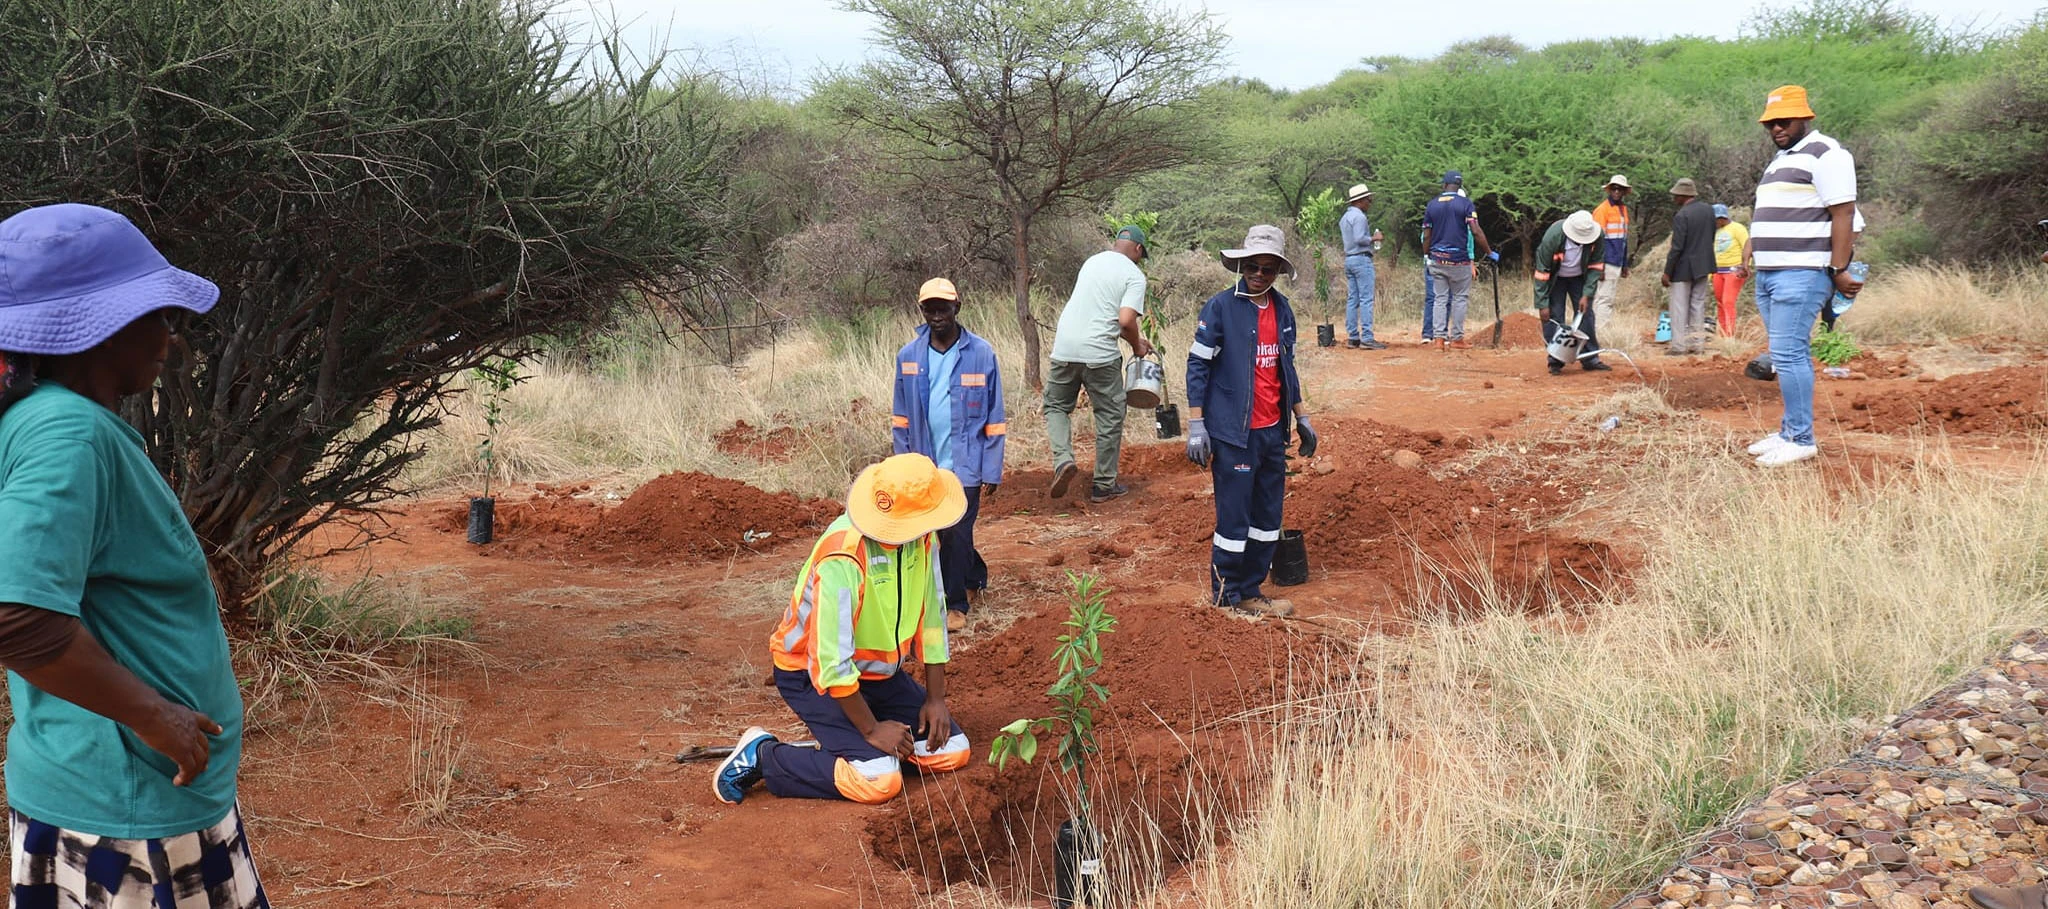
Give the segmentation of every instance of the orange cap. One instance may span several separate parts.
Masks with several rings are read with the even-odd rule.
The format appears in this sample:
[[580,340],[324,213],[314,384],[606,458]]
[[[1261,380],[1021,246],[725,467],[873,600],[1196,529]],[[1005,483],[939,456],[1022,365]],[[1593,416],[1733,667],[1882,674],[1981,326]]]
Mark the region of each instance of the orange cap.
[[921,284],[918,295],[918,302],[931,299],[941,299],[958,302],[959,296],[956,287],[950,280],[943,278],[932,278]]
[[1800,85],[1785,85],[1772,90],[1768,95],[1766,107],[1758,119],[1760,123],[1776,119],[1808,119],[1816,116],[1809,104],[1807,90]]
[[893,456],[863,470],[850,489],[846,508],[855,528],[863,535],[890,545],[902,545],[957,523],[965,514],[967,504],[962,485],[954,473],[939,467],[923,454],[909,453]]

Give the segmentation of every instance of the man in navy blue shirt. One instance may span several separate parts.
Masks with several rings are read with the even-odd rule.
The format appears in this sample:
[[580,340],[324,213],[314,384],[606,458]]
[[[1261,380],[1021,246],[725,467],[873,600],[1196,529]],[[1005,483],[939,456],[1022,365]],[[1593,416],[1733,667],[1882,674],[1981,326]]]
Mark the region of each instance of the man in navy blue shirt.
[[1424,214],[1424,244],[1434,291],[1431,295],[1431,317],[1425,321],[1438,327],[1438,345],[1463,350],[1472,346],[1464,338],[1465,321],[1475,269],[1472,254],[1473,245],[1490,260],[1498,260],[1476,218],[1476,207],[1463,192],[1461,172],[1449,171],[1443,176],[1443,192],[1426,206]]

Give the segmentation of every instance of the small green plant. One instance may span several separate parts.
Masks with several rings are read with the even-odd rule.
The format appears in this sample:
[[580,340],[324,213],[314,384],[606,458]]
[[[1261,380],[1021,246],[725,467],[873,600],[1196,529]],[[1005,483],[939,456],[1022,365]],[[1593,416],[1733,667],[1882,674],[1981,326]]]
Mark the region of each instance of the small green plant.
[[1320,306],[1326,307],[1329,301],[1330,279],[1323,267],[1323,246],[1336,229],[1346,204],[1334,189],[1327,189],[1306,199],[1297,217],[1297,228],[1311,255],[1317,297]]
[[490,488],[495,469],[495,447],[498,431],[503,422],[503,404],[506,393],[520,378],[517,361],[500,357],[491,359],[472,370],[473,381],[485,391],[485,417],[487,429],[478,445],[477,451],[483,470],[483,498],[490,498]]
[[1844,365],[1862,352],[1853,335],[1833,329],[1824,329],[1815,335],[1812,345],[1812,351],[1815,358],[1825,366],[1835,367]]
[[1092,679],[1102,666],[1101,636],[1114,631],[1117,619],[1106,611],[1105,595],[1097,575],[1068,572],[1070,615],[1064,624],[1068,632],[1060,635],[1052,657],[1060,675],[1047,691],[1054,704],[1052,717],[1019,719],[1003,727],[991,744],[990,762],[1002,769],[1012,756],[1029,764],[1039,751],[1039,735],[1059,735],[1056,753],[1061,769],[1076,774],[1081,819],[1085,822],[1089,803],[1086,769],[1089,758],[1099,750],[1095,735],[1098,709],[1105,705],[1110,692]]

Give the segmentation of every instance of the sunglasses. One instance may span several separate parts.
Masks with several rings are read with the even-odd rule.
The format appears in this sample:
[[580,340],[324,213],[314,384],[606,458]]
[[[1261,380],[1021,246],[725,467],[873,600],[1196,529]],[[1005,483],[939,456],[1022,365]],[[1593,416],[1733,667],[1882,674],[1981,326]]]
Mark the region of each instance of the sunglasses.
[[1276,264],[1260,264],[1249,262],[1239,264],[1239,271],[1241,275],[1277,276],[1283,268]]
[[1772,130],[1790,128],[1788,127],[1797,121],[1791,118],[1781,118],[1764,121],[1761,124],[1768,130]]

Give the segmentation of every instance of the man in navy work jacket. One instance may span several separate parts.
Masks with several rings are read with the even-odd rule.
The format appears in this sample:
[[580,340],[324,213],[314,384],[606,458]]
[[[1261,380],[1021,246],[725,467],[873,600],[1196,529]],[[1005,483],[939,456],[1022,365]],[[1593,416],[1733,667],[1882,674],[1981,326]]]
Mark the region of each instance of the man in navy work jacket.
[[1296,321],[1288,301],[1272,285],[1282,271],[1292,276],[1296,270],[1284,254],[1285,238],[1278,227],[1259,225],[1251,228],[1242,248],[1222,251],[1225,266],[1242,277],[1233,287],[1210,298],[1202,308],[1187,364],[1187,395],[1191,417],[1187,455],[1195,463],[1211,467],[1217,520],[1212,542],[1212,592],[1215,604],[1253,615],[1288,615],[1292,604],[1262,595],[1261,585],[1269,573],[1282,526],[1289,416],[1301,437],[1299,454],[1312,457],[1318,440],[1306,416],[1294,360]]
[[977,599],[988,582],[988,568],[975,547],[974,528],[982,495],[995,495],[1003,476],[1006,430],[1004,402],[998,364],[991,344],[958,325],[959,295],[952,281],[934,277],[919,288],[919,307],[925,323],[918,327],[915,339],[898,352],[892,411],[894,453],[920,453],[960,478],[968,507],[962,520],[938,532],[940,570],[945,590],[948,631],[965,629],[971,591]]

